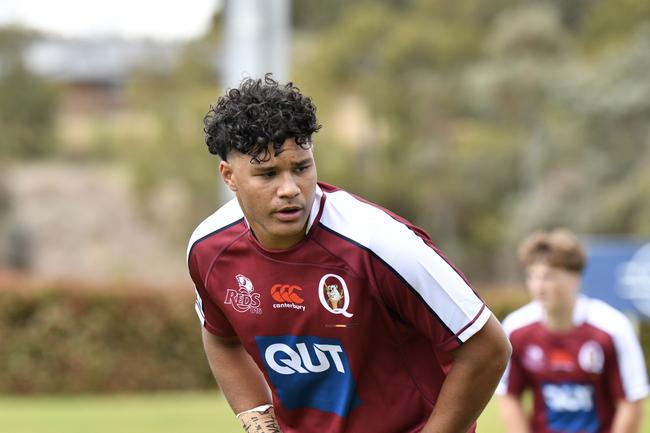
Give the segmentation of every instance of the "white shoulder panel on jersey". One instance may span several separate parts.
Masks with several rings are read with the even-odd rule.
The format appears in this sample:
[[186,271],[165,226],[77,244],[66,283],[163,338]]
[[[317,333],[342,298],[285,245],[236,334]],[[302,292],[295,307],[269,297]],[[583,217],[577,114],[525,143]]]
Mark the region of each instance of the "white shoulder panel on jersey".
[[242,211],[236,198],[233,198],[215,212],[200,223],[191,235],[187,250],[187,258],[188,260],[191,249],[195,242],[207,235],[239,220],[244,216]]
[[460,341],[464,342],[484,326],[492,313],[488,309],[453,267],[448,264],[439,254],[404,224],[398,221],[382,210],[358,199],[343,190],[327,194],[327,199],[320,222],[329,229],[359,244],[372,252],[387,264],[412,287]]
[[[235,197],[215,212],[200,223],[191,235],[187,250],[187,255],[186,259],[189,260],[189,255],[194,244],[202,238],[243,218],[243,213]],[[205,326],[206,320],[203,305],[203,301],[195,285],[195,293],[196,297],[195,304],[195,310],[202,325]]]
[[539,322],[543,319],[544,312],[541,306],[538,302],[533,301],[523,306],[509,314],[503,321],[502,325],[504,330],[508,336],[516,330],[534,323]]
[[602,301],[581,296],[578,302],[587,304],[587,311],[585,321],[591,325],[609,334],[613,339],[616,351],[619,369],[626,399],[630,401],[640,400],[648,396],[650,391],[645,364],[641,347],[635,332],[629,320],[619,311]]

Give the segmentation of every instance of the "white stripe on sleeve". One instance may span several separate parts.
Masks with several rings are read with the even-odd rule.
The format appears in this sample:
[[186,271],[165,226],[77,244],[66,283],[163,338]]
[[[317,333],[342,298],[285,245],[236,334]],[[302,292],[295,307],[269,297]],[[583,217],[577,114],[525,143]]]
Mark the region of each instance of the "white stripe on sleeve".
[[595,299],[589,299],[590,305],[587,322],[596,327],[608,333],[613,338],[617,356],[619,370],[626,400],[633,401],[639,400],[648,396],[650,389],[643,354],[638,339],[630,322],[622,313],[605,303]]
[[195,302],[195,310],[199,319],[202,325],[206,324],[205,323],[205,317],[203,309],[202,300],[199,293],[197,289],[195,288],[196,299]]
[[404,224],[396,220],[381,209],[361,201],[343,190],[327,194],[327,200],[321,223],[332,230],[370,250],[393,269],[398,275],[410,285],[453,333],[464,342],[480,329],[488,319],[491,313],[455,269],[421,238]]

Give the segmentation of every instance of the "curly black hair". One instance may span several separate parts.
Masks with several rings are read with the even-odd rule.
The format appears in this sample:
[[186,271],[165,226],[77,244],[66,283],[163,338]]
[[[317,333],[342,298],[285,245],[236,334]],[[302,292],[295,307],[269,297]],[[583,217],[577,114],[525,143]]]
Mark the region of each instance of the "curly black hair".
[[281,86],[268,72],[263,79],[245,78],[238,88],[229,90],[217,100],[216,105],[212,105],[204,118],[205,141],[211,154],[217,155],[225,161],[230,151],[234,150],[251,156],[251,162],[261,162],[270,160],[269,144],[272,144],[275,156],[280,153],[282,145],[286,139],[293,138],[299,146],[305,149],[312,147],[311,136],[321,128],[315,114],[316,108],[309,97],[303,95],[298,88],[290,82]]

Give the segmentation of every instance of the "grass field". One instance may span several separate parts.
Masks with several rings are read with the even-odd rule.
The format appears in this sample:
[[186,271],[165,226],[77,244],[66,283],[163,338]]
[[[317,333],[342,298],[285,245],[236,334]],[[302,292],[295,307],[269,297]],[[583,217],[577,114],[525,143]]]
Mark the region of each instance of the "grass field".
[[[161,394],[141,394],[131,395],[48,397],[16,397],[0,396],[0,432],[5,433],[211,433],[236,433],[242,431],[223,398],[218,393],[163,393]],[[479,420],[479,433],[499,433],[503,431],[502,425],[497,416],[494,405],[491,403]],[[650,401],[646,401],[646,415],[641,432],[650,432]]]

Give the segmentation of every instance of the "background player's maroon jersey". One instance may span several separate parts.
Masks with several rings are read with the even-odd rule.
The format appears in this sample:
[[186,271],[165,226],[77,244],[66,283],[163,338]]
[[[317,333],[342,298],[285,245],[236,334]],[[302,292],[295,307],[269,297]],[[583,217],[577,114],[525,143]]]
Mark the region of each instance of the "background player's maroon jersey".
[[509,335],[513,349],[510,363],[497,390],[497,394],[511,394],[519,397],[526,388],[533,390],[534,400],[532,430],[536,433],[606,433],[610,431],[617,400],[623,399],[633,401],[641,399],[648,395],[647,376],[641,349],[631,325],[624,315],[601,301],[579,296],[574,311],[574,329],[567,332],[553,332],[542,326],[543,308],[535,301],[514,312],[503,321],[504,328]]
[[433,246],[426,234],[399,217],[331,186],[319,184],[309,219],[306,238],[288,250],[267,250],[254,238],[236,200],[231,201],[203,222],[193,234],[188,251],[189,268],[197,291],[197,313],[207,330],[219,336],[237,336],[263,373],[271,389],[278,422],[285,433],[368,433],[411,433],[420,431],[431,412],[442,384],[452,364],[451,352],[482,328],[491,313],[462,277]]

